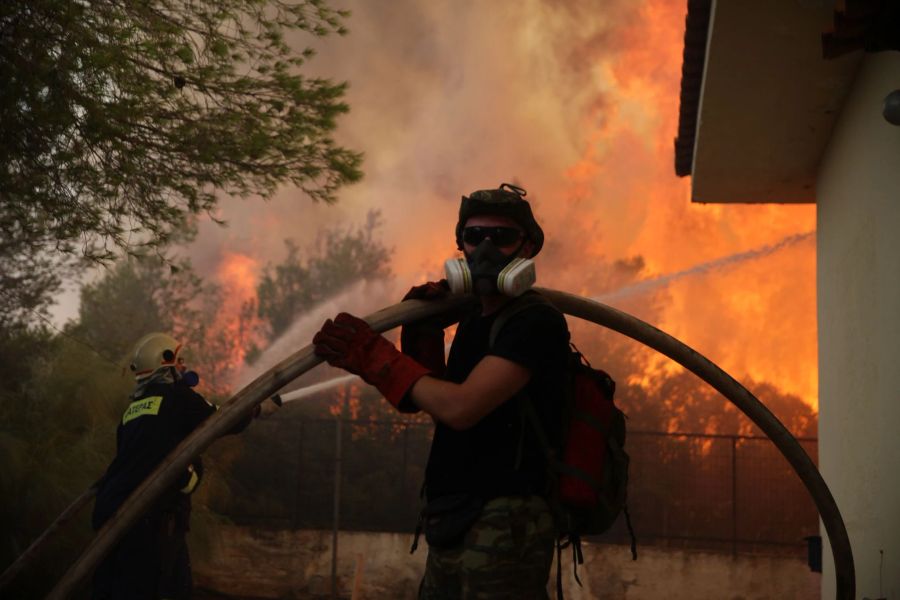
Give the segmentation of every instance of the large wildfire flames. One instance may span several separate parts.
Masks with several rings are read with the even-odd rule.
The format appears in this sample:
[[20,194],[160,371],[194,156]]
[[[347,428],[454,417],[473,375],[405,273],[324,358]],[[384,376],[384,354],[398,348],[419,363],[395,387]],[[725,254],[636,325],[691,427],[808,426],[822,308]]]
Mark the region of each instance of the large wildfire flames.
[[[337,207],[316,206],[286,190],[266,206],[234,203],[223,208],[223,216],[234,224],[226,231],[204,226],[199,239],[219,264],[218,278],[232,286],[228,302],[220,307],[221,327],[231,335],[244,335],[239,315],[252,296],[261,265],[279,260],[281,239],[311,240],[316,228],[361,221],[366,210],[378,207],[384,216],[383,240],[394,249],[392,264],[398,297],[407,285],[440,275],[442,262],[455,253],[452,234],[460,194],[512,180],[526,188],[549,239],[538,261],[539,284],[596,297],[636,282],[683,270],[685,275],[612,303],[649,321],[698,349],[766,399],[797,412],[778,415],[806,432],[813,430],[808,411],[817,407],[814,241],[808,234],[756,258],[749,254],[713,269],[690,272],[693,266],[769,245],[815,229],[815,208],[808,205],[696,205],[689,202],[689,181],[674,176],[672,140],[677,128],[681,58],[686,3],[682,0],[610,0],[606,2],[421,3],[408,0],[391,4],[390,10],[359,1],[351,2],[350,36],[325,42],[312,66],[328,76],[349,81],[351,114],[340,123],[339,141],[366,153],[366,180],[344,191]],[[681,416],[684,397],[708,397],[699,385],[681,392],[682,371],[661,357],[609,335],[598,336],[576,325],[575,336],[597,353],[611,352],[613,366],[630,369],[616,378],[647,394],[661,394],[660,406],[668,407],[667,428],[714,430],[727,421],[705,403],[706,421]],[[803,403],[781,402],[792,395]]]
[[207,371],[203,382],[214,394],[225,395],[233,390],[234,375],[243,366],[249,347],[262,343],[263,339],[260,321],[255,309],[256,290],[260,277],[260,266],[257,260],[244,254],[226,251],[222,255],[214,277],[218,287],[217,302],[205,332],[204,346],[215,348],[214,355],[218,358],[205,366]]

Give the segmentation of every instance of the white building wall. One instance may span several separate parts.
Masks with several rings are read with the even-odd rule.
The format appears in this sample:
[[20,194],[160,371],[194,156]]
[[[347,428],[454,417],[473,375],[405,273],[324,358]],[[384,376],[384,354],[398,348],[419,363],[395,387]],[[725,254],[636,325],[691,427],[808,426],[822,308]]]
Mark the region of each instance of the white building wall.
[[[842,112],[821,165],[817,185],[818,236],[819,416],[820,468],[844,516],[856,564],[857,598],[900,599],[900,127],[889,125],[881,115],[883,99],[890,91],[900,88],[900,52],[887,52],[867,55]],[[828,545],[824,546],[823,599],[835,599],[833,563]]]

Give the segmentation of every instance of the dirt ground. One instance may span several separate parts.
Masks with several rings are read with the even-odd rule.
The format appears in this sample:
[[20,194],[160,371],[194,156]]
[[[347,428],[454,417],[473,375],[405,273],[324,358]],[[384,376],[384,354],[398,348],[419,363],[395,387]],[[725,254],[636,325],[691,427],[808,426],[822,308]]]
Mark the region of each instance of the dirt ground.
[[[195,589],[192,595],[192,600],[275,600],[271,598],[267,598],[247,596],[242,596],[226,595],[203,588]],[[276,599],[278,600],[332,600],[330,595],[321,596],[317,595],[300,597],[294,596],[287,598]],[[349,597],[339,596],[337,600],[349,600]]]

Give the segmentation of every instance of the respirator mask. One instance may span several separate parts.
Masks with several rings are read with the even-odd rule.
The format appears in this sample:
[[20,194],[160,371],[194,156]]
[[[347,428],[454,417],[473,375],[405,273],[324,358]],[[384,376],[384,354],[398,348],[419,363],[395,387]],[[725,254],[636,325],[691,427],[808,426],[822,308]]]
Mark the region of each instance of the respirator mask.
[[522,232],[513,228],[501,227],[467,227],[463,232],[464,241],[472,245],[476,245],[476,249],[464,258],[449,259],[445,263],[446,278],[452,292],[485,296],[499,293],[511,297],[517,297],[526,291],[535,283],[536,277],[534,260],[516,256],[523,245],[509,255],[504,254],[495,243],[505,247],[522,238]]

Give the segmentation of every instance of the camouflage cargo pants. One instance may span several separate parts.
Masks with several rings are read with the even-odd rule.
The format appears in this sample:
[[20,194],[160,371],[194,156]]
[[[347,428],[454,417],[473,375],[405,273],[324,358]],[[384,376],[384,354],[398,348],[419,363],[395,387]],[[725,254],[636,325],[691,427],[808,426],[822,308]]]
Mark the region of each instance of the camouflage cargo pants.
[[481,515],[460,543],[450,548],[429,548],[425,573],[419,589],[418,600],[547,600],[546,586],[554,552],[555,532],[552,516],[545,500],[537,496],[526,497],[504,497],[493,499],[486,504]]

